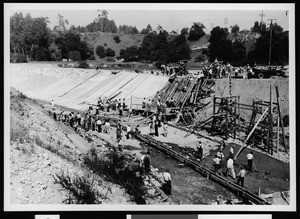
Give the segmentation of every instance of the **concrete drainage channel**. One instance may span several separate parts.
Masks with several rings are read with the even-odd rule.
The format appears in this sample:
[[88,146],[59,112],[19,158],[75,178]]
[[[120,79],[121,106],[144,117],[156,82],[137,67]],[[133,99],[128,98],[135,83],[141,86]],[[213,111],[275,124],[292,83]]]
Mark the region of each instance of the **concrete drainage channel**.
[[139,134],[134,135],[140,140],[156,148],[169,155],[173,158],[183,163],[205,176],[209,179],[229,189],[234,192],[242,198],[243,198],[245,202],[251,201],[254,204],[258,204],[263,205],[268,204],[266,201],[255,194],[244,188],[230,181],[229,181],[225,178],[216,174],[212,171],[207,169],[198,163],[192,160],[173,150],[167,145],[161,142],[159,142],[152,138],[151,137]]

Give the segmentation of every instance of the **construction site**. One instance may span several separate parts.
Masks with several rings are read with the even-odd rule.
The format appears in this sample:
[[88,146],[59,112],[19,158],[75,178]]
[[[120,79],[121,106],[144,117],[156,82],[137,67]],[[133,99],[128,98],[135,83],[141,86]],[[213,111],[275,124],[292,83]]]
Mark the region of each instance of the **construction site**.
[[[11,148],[10,152],[11,180],[11,202],[18,204],[30,203],[34,204],[81,203],[73,200],[76,195],[80,194],[80,189],[69,189],[73,178],[93,179],[95,183],[89,186],[97,191],[95,200],[87,203],[180,205],[185,204],[225,205],[289,205],[290,200],[289,115],[289,78],[253,79],[241,79],[229,77],[219,79],[197,78],[189,71],[184,75],[169,76],[124,70],[86,69],[62,68],[53,63],[10,64],[10,118]],[[108,159],[124,159],[119,170],[113,169],[108,170],[103,167],[108,154],[112,156]],[[76,120],[96,117],[100,120],[109,122],[109,126],[96,124],[96,120],[89,123],[71,123],[71,114],[77,114]],[[139,171],[141,160],[145,155],[150,155],[150,169],[145,173]],[[214,159],[221,150],[225,156],[220,160],[219,171],[215,169]],[[235,176],[228,173],[227,160],[233,158]],[[171,177],[171,191],[164,188],[166,171]],[[253,168],[249,169],[246,158],[251,151],[253,155]],[[240,169],[246,169],[243,185],[238,183]],[[104,102],[116,100],[116,107]],[[122,168],[131,165],[131,169],[124,172]],[[199,141],[202,146],[201,157],[198,148]],[[118,100],[122,100],[122,107],[118,107]],[[125,185],[122,176],[128,176]],[[135,170],[136,175],[131,175],[131,170]],[[139,184],[139,189],[130,188]],[[99,99],[103,100],[103,105],[99,105]]]

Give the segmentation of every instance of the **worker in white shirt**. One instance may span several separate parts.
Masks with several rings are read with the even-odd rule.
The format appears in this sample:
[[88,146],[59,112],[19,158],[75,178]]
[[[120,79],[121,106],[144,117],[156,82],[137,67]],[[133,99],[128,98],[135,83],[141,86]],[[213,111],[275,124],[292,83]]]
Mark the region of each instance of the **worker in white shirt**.
[[123,149],[124,147],[122,138],[118,139],[118,147],[119,151],[123,151]]
[[162,186],[162,190],[166,193],[164,194],[171,195],[172,186],[171,185],[171,177],[169,169],[167,169],[166,172],[163,173],[163,177],[164,183]]
[[54,108],[55,102],[54,104],[54,100],[51,101],[52,108]]
[[246,157],[248,161],[248,168],[251,172],[252,171],[253,159],[253,153],[251,150],[246,156]]
[[219,170],[220,170],[221,165],[220,161],[221,163],[221,160],[216,154],[214,160],[213,158],[215,173],[216,173],[220,174]]
[[131,138],[131,136],[132,134],[130,125],[128,124],[126,131],[126,137],[127,139]]
[[234,146],[231,146],[230,151],[230,155],[229,155],[232,159],[234,156]]
[[231,173],[231,175],[233,179],[236,179],[236,177],[234,169],[234,162],[232,158],[230,156],[227,161],[227,167],[226,174],[227,174],[229,170]]
[[243,188],[244,186],[244,179],[246,172],[242,164],[241,169],[238,174],[238,177],[237,184],[240,185],[240,183]]

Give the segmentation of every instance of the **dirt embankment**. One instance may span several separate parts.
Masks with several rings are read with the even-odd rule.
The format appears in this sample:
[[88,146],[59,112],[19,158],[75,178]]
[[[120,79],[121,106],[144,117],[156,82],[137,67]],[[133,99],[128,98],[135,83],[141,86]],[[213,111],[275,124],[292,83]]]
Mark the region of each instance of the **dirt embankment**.
[[119,186],[106,181],[86,169],[82,165],[82,157],[90,147],[88,143],[83,139],[74,134],[70,129],[56,122],[38,105],[32,100],[23,95],[14,89],[11,89],[10,124],[10,203],[15,204],[60,204],[64,203],[72,197],[69,190],[63,188],[61,184],[56,183],[57,175],[62,175],[69,176],[72,180],[76,177],[80,177],[94,181],[92,189],[98,192],[98,199],[102,203],[112,204],[116,203],[121,204],[127,204],[132,203],[128,194]]
[[[277,103],[275,86],[278,86],[280,101],[280,105],[282,116],[289,114],[289,78],[281,79],[232,79],[232,95],[240,95],[240,103],[251,105],[253,101],[259,101],[261,100],[266,101],[270,101],[270,85],[272,89],[272,101]],[[220,79],[215,80],[217,85],[213,86],[216,96],[223,96],[221,95],[228,96],[229,94],[229,80],[226,78]]]

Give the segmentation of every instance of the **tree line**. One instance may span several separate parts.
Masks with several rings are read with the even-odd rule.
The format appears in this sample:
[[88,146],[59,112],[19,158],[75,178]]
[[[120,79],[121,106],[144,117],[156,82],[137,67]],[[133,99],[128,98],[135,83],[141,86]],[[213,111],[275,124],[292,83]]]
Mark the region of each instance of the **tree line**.
[[[159,63],[171,63],[176,62],[182,59],[190,59],[191,55],[190,42],[198,40],[205,35],[205,26],[199,22],[194,22],[190,28],[186,27],[181,29],[180,34],[173,30],[170,34],[160,26],[154,30],[149,23],[141,32],[134,26],[126,25],[120,25],[118,29],[114,21],[108,19],[106,10],[100,10],[96,19],[85,27],[76,27],[73,25],[68,29],[69,23],[62,15],[58,14],[58,22],[52,30],[48,27],[49,19],[44,17],[33,18],[28,14],[24,16],[22,13],[15,13],[10,19],[10,42],[11,60],[15,62],[35,60],[37,61],[50,60],[56,61],[64,59],[81,60],[95,59],[94,52],[94,48],[88,45],[81,37],[82,32],[93,32],[98,31],[103,32],[131,34],[144,34],[145,36],[140,47],[133,46],[121,50],[118,58],[122,58],[126,61],[147,61]],[[260,35],[250,52],[246,52],[245,42],[237,38],[233,40],[228,37],[230,33],[228,29],[217,26],[210,31],[209,46],[207,49],[203,49],[202,56],[208,57],[210,62],[216,59],[220,61],[229,62],[235,65],[240,65],[257,62],[258,63],[267,64],[270,41],[270,29],[263,23],[255,22],[251,30],[252,33],[257,33]],[[283,28],[276,24],[272,25],[272,63],[280,64],[288,62],[288,32],[283,32]],[[105,48],[99,45],[95,50],[95,52],[100,58],[117,56],[115,51],[110,48]],[[231,27],[231,33],[237,36],[240,31],[239,26],[236,24]],[[119,36],[114,36],[115,43],[121,42]],[[205,58],[200,57],[198,61],[204,61]]]

